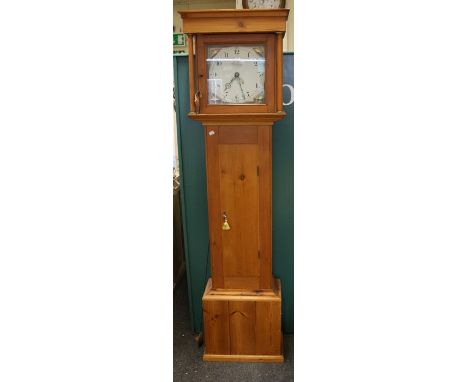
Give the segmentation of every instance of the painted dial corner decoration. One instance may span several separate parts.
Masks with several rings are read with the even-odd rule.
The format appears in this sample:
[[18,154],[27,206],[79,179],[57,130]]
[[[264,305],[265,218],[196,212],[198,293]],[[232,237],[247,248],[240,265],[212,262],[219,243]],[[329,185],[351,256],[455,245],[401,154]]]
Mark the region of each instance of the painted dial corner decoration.
[[207,63],[208,77],[208,104],[265,104],[265,45],[242,45],[220,46],[208,46],[206,59]]

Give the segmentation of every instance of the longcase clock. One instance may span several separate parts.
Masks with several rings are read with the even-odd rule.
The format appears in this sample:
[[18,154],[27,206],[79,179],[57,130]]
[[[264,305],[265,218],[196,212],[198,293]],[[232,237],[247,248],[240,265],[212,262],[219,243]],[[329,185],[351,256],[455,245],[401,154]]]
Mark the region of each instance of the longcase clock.
[[189,61],[190,117],[202,123],[205,133],[211,274],[202,299],[204,324],[205,352],[203,358],[208,361],[246,361],[283,362],[281,323],[281,281],[272,276],[272,124],[285,116],[282,107],[282,45],[289,9],[262,10],[196,10],[180,11],[184,23],[183,30],[188,35]]

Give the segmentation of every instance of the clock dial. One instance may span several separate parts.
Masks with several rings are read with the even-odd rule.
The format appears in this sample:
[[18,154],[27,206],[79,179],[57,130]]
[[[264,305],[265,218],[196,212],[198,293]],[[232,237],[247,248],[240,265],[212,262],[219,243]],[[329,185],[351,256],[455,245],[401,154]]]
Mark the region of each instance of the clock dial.
[[211,46],[207,48],[208,94],[208,104],[242,104],[265,103],[265,47],[262,45],[239,45],[237,46]]
[[271,8],[276,9],[281,7],[282,5],[282,0],[247,0],[247,6],[249,9],[253,9],[257,8],[266,9]]

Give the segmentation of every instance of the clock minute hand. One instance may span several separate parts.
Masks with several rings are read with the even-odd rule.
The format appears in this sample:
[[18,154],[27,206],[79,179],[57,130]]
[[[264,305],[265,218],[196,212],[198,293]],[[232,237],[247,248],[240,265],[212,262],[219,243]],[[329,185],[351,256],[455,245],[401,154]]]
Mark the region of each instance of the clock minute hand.
[[[233,80],[236,79],[238,80],[239,86],[241,90],[243,99],[245,100],[246,99],[243,89],[241,85],[241,82],[243,82],[240,78],[239,72],[235,72]],[[232,80],[231,81],[232,83]]]
[[238,83],[241,91],[242,92],[242,96],[244,100],[246,99],[245,94],[242,87],[241,83],[243,82],[240,78],[239,76],[235,77],[238,79]]

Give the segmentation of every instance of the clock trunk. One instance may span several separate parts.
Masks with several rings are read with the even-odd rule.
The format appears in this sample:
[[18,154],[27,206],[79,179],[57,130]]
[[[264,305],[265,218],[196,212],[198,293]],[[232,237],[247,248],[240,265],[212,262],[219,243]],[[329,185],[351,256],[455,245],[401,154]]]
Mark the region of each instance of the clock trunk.
[[[205,126],[206,157],[208,184],[208,204],[210,220],[209,225],[213,288],[245,289],[271,289],[271,126]],[[224,217],[225,216],[230,229],[223,229]]]

